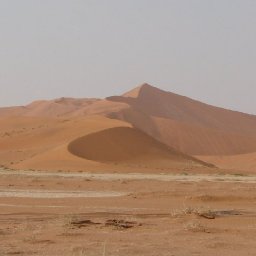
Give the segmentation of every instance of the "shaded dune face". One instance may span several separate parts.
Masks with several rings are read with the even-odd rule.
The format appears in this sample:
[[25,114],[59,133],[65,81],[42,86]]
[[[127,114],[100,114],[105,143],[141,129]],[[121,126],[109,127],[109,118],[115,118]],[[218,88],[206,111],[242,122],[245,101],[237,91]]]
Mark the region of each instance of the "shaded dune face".
[[139,130],[127,127],[117,127],[90,134],[86,136],[79,138],[75,140],[69,144],[68,149],[71,153],[80,157],[92,160],[101,161],[125,161],[144,156],[157,153],[163,153],[164,155],[168,153],[168,150],[166,146],[159,143],[149,136],[140,131]]
[[137,129],[128,127],[116,127],[93,133],[75,140],[68,145],[69,152],[79,157],[100,162],[130,162],[137,161],[141,159],[146,160],[167,160],[181,162],[190,160],[191,161],[200,162],[200,161],[185,155],[157,141],[143,132]]

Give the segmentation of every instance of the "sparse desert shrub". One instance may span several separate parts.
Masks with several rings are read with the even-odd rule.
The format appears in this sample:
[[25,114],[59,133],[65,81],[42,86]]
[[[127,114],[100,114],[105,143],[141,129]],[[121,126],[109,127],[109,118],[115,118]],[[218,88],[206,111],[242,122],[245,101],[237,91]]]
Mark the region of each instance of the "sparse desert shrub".
[[236,173],[234,174],[233,175],[233,176],[242,177],[247,176],[245,174],[241,173]]
[[193,221],[191,222],[190,222],[184,225],[184,228],[189,231],[196,232],[207,232],[205,227],[198,221]]
[[212,209],[205,209],[204,207],[196,208],[189,206],[188,207],[184,207],[184,208],[180,210],[176,210],[171,213],[172,216],[175,217],[179,217],[187,215],[191,215],[192,214],[209,219],[215,219],[216,215],[216,211],[210,210]]
[[86,254],[86,250],[87,252],[86,248],[80,247],[76,247],[72,249],[72,256],[74,255],[75,256],[85,256]]

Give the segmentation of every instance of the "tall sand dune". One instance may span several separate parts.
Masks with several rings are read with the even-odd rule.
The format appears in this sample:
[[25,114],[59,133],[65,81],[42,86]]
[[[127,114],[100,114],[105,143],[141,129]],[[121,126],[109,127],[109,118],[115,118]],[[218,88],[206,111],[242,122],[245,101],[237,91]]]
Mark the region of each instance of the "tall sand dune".
[[194,155],[208,155],[223,154],[227,155],[247,153],[256,151],[256,116],[242,113],[212,106],[172,93],[163,91],[147,84],[144,84],[121,96],[107,97],[109,101],[126,103],[130,107],[116,112],[112,112],[107,115],[113,118],[124,120],[130,123],[158,140],[187,154]]
[[[87,99],[61,98],[53,100],[46,100],[36,101],[24,106],[0,108],[0,164],[8,165],[14,168],[34,168],[56,166],[61,166],[61,159],[67,159],[65,166],[81,167],[89,163],[110,162],[129,162],[136,161],[141,164],[147,159],[153,166],[158,166],[160,162],[166,166],[172,161],[179,159],[188,159],[188,155],[200,156],[200,158],[226,168],[233,167],[234,159],[247,159],[236,162],[238,167],[240,162],[249,168],[254,165],[254,157],[244,157],[245,154],[250,156],[256,152],[256,116],[216,107],[182,96],[156,88],[147,84],[144,84],[120,96],[114,96],[103,99]],[[84,146],[87,142],[91,145],[90,151]],[[109,150],[106,144],[111,145],[113,151]],[[116,127],[132,127],[136,129],[120,128]],[[145,146],[138,146],[142,140]],[[164,145],[170,149],[164,151]],[[223,157],[220,162],[219,156]],[[113,128],[115,132],[108,129]],[[110,141],[110,137],[115,139]]]

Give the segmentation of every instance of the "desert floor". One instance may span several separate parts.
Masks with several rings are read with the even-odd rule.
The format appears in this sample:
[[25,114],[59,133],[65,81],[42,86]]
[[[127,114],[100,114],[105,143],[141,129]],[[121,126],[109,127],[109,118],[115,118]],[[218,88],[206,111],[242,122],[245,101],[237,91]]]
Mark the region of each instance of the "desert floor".
[[223,174],[200,175],[183,173],[177,174],[116,174],[100,174],[61,172],[14,171],[0,168],[0,255],[94,255],[115,256],[132,255],[166,255],[170,256],[207,255],[256,255],[256,176],[251,175],[231,174],[227,175]]

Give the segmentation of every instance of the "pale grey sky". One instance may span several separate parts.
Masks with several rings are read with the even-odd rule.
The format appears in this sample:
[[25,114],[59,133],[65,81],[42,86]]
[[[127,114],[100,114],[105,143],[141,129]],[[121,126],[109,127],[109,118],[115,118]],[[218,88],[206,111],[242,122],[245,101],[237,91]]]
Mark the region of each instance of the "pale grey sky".
[[0,106],[25,104],[37,99],[46,99],[64,96],[77,97],[101,97],[120,94],[143,82],[147,82],[160,88],[197,99],[211,104],[245,112],[256,114],[256,0],[250,0],[0,0]]

